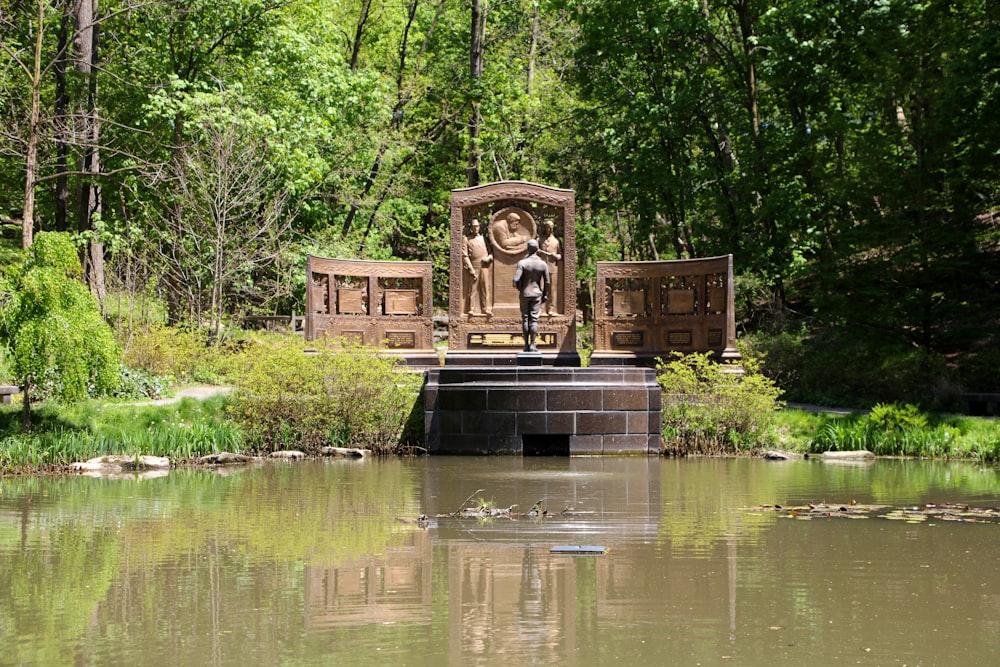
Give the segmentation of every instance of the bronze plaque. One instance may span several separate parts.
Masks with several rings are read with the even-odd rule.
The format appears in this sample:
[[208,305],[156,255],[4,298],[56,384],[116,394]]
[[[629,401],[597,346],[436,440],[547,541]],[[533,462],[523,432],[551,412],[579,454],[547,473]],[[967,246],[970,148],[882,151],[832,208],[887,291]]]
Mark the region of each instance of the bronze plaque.
[[314,275],[314,279],[310,287],[311,293],[310,292],[313,313],[329,314],[327,301],[328,293],[328,285],[326,276],[321,277]]
[[645,312],[645,296],[643,291],[639,290],[620,290],[613,292],[612,298],[612,311],[614,316],[643,315]]
[[714,286],[708,288],[708,302],[706,310],[710,312],[721,312],[725,310],[726,306],[726,291],[724,287]]
[[668,289],[668,297],[667,312],[670,314],[690,314],[694,312],[695,293],[694,290],[682,289]]
[[[524,348],[524,337],[519,333],[495,332],[474,332],[468,334],[468,348]],[[536,338],[536,347],[555,347],[557,338],[555,333],[549,332],[547,333],[539,333]]]
[[416,349],[416,332],[412,331],[385,331],[385,337],[388,347],[394,348]]
[[389,315],[414,315],[418,313],[417,303],[418,295],[418,290],[412,289],[386,289],[384,293],[384,314]]
[[612,337],[611,344],[615,347],[644,347],[644,331],[619,331],[617,332],[612,332]]
[[723,343],[723,329],[708,329],[708,339],[707,341],[709,346],[721,346]]
[[367,312],[365,307],[364,298],[365,290],[358,288],[338,288],[338,314],[364,314]]
[[669,331],[667,336],[668,340],[667,341],[669,346],[690,346],[692,343],[692,331]]
[[354,344],[363,345],[364,343],[364,332],[359,330],[342,330],[339,335],[350,343]]

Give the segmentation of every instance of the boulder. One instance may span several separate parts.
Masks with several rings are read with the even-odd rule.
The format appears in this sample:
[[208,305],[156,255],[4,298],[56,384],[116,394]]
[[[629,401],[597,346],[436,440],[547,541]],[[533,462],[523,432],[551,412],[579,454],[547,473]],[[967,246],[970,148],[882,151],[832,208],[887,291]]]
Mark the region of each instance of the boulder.
[[805,457],[801,454],[779,450],[769,450],[764,453],[763,458],[770,460],[780,461],[789,460],[797,460],[802,459]]
[[319,452],[324,456],[338,458],[363,458],[367,456],[368,452],[362,449],[327,446],[322,448]]
[[212,465],[221,465],[244,464],[249,463],[253,461],[253,457],[242,454],[227,452],[220,452],[201,457],[196,461],[201,464]]
[[832,451],[822,452],[820,455],[822,459],[827,460],[857,461],[870,460],[874,459],[875,455],[871,452],[866,450],[852,450],[848,451]]
[[87,461],[74,463],[71,467],[75,470],[83,472],[94,472],[119,473],[125,471],[169,470],[171,464],[169,459],[165,457],[147,456],[106,455],[94,458]]

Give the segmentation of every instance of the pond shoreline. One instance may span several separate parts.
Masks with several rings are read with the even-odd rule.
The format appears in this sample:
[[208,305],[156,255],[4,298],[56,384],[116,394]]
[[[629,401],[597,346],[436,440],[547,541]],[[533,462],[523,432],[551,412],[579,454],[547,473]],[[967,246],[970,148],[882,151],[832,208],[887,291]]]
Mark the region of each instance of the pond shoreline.
[[[216,467],[202,459],[213,452],[227,451],[241,453],[260,461],[273,458],[274,452],[244,447],[245,437],[238,425],[232,422],[226,409],[232,386],[198,385],[180,388],[170,397],[130,403],[96,402],[77,407],[46,405],[36,412],[36,429],[26,436],[19,432],[19,408],[15,405],[7,416],[9,425],[0,445],[0,477],[34,475],[50,476],[84,474],[88,471],[78,469],[80,463],[104,455],[156,454],[170,459],[169,468]],[[717,458],[785,458],[818,457],[820,453],[809,451],[819,432],[835,423],[847,426],[870,417],[868,411],[790,403],[776,413],[776,439],[771,446],[746,452],[664,454],[667,458],[698,456]],[[955,434],[952,443],[927,454],[918,449],[909,456],[873,450],[878,458],[904,458],[978,462],[988,466],[997,464],[993,451],[1000,450],[1000,423],[995,419],[936,415],[928,425],[947,422],[948,432]],[[426,450],[410,444],[384,456],[427,456]],[[317,459],[323,456],[318,449],[308,448],[295,458]],[[768,456],[768,452],[783,452],[781,456]]]

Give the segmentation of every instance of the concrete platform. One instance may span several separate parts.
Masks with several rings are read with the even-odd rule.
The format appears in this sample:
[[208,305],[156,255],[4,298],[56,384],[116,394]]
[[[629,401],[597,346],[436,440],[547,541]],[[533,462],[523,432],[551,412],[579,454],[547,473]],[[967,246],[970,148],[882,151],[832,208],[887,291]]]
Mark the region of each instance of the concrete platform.
[[661,390],[653,370],[644,368],[498,367],[445,367],[425,372],[424,407],[426,445],[432,454],[578,455],[626,454],[659,455],[661,451]]

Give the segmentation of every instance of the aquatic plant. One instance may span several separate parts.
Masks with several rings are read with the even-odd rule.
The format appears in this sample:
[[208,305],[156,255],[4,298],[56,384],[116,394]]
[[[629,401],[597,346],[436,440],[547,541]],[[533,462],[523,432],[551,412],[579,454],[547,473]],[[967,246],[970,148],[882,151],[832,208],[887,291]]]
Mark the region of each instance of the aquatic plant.
[[88,401],[69,406],[44,404],[37,410],[35,423],[31,432],[24,432],[20,429],[16,406],[0,410],[0,473],[46,469],[109,454],[136,456],[147,455],[164,456],[173,459],[184,459],[221,451],[240,451],[244,446],[244,436],[240,426],[226,417],[225,409],[226,397],[220,396],[199,401],[188,398],[171,405],[141,405],[111,404]]

